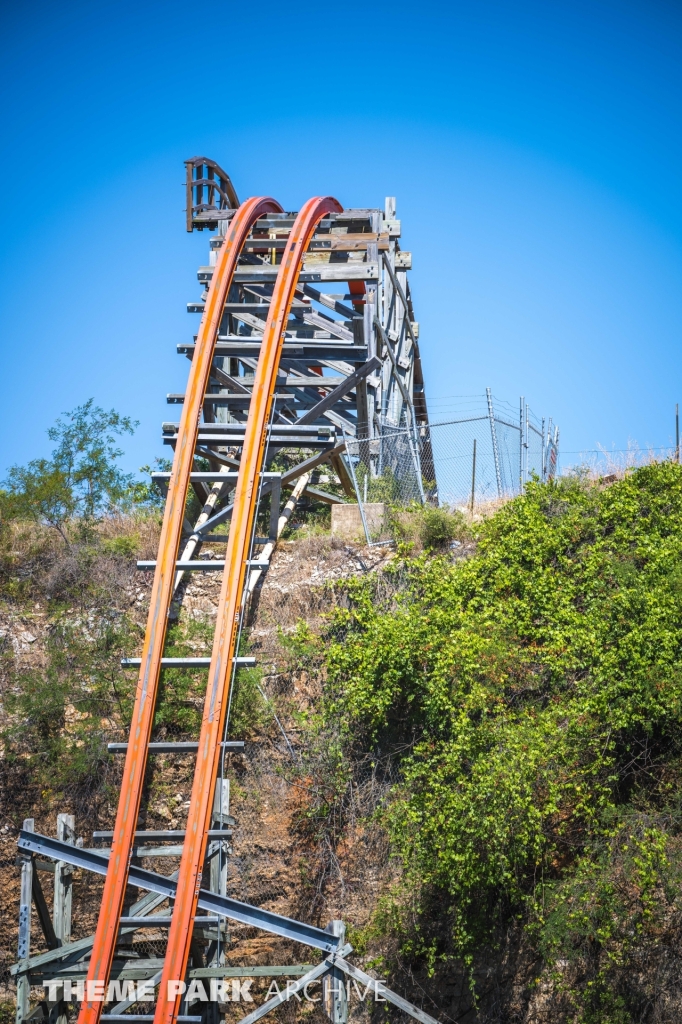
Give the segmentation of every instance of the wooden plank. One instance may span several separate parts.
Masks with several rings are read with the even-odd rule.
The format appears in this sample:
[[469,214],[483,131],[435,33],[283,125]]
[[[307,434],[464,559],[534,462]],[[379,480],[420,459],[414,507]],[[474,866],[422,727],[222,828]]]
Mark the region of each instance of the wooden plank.
[[356,314],[355,310],[340,301],[338,297],[321,292],[310,284],[306,284],[301,289],[302,293],[308,296],[323,305],[339,313],[349,320],[352,320]]
[[[337,342],[318,341],[303,338],[294,342],[283,345],[282,360],[294,359],[312,362],[323,360],[343,360],[351,362],[365,361],[367,357],[367,348],[356,346],[351,343],[344,345]],[[215,357],[248,358],[257,358],[261,347],[261,338],[251,340],[246,338],[238,342],[218,342],[215,346]],[[178,344],[177,349],[178,353],[190,356],[194,354],[195,346],[191,344]],[[350,334],[350,339],[344,336],[344,340],[353,342]]]
[[[22,855],[18,939],[18,946],[17,953],[20,966],[28,967],[30,955],[31,931],[31,914],[33,883],[33,862],[30,854]],[[30,982],[25,972],[17,978],[16,1024],[22,1024],[24,1018],[28,1016],[30,1008]],[[24,819],[23,827],[26,832],[34,832],[34,818]]]
[[334,471],[338,477],[345,493],[353,501],[357,500],[352,480],[349,474],[342,456],[339,454],[330,458],[330,462]]
[[[298,992],[305,989],[308,984],[324,976],[339,958],[332,954],[302,977],[298,981],[287,984],[286,988],[254,1010],[240,1021],[240,1024],[252,1024],[293,996],[297,996]],[[339,952],[347,955],[353,949],[348,943]]]
[[[225,302],[224,311],[235,314],[242,312],[252,314],[257,314],[262,313],[267,317],[268,302]],[[305,302],[300,301],[292,303],[290,312],[306,311],[312,308],[310,302]]]
[[373,978],[345,960],[342,956],[337,956],[334,961],[335,965],[346,974],[366,986],[370,986],[379,999],[391,1002],[404,1012],[410,1015],[424,1024],[440,1024],[437,1020],[387,988],[383,982]]
[[[211,405],[219,407],[223,407],[239,409],[248,409],[251,399],[251,394],[243,395],[212,394],[208,393],[204,399],[204,405]],[[273,398],[278,405],[283,405],[288,402],[293,402],[296,396],[293,394],[279,393]],[[169,393],[166,397],[167,404],[183,404],[185,396],[180,393]]]
[[[184,838],[185,834],[185,829],[179,829],[177,830],[139,830],[135,832],[135,839],[140,838],[162,840],[171,840],[177,838]],[[231,829],[213,829],[209,831],[209,838],[216,838],[220,839],[232,837],[233,833]],[[93,831],[93,841],[96,839],[113,839],[113,831],[105,831]]]
[[39,921],[46,942],[50,950],[58,948],[62,943],[56,936],[48,907],[37,872],[34,870],[32,874],[32,893],[33,901],[36,907]]
[[[330,263],[318,265],[314,270],[302,269],[299,279],[299,284],[323,282],[340,282],[356,280],[369,281],[379,281],[379,268],[378,263],[350,262],[346,263]],[[278,265],[266,264],[261,265],[241,265],[235,270],[234,279],[236,283],[276,282]],[[205,303],[201,301],[187,303],[187,312],[194,312],[203,313]]]
[[[191,968],[188,972],[188,978],[258,978],[281,977],[298,977],[307,973],[312,969],[312,965],[278,965],[224,966]],[[128,960],[121,965],[115,961],[110,977],[122,980],[144,980],[154,974],[163,964],[162,958],[152,958],[144,960]],[[31,975],[32,984],[41,985],[43,981],[60,979],[78,981],[86,978],[86,971],[75,964],[54,972],[44,972]]]
[[[10,975],[21,977],[24,972],[28,970],[34,971],[57,960],[63,961],[69,958],[82,955],[93,946],[94,935],[64,945],[54,950],[31,957],[27,961],[16,963],[10,967]],[[141,916],[149,913],[168,898],[167,896],[153,891],[148,893],[130,908],[129,912],[131,916]],[[169,877],[174,881],[177,877],[177,870]]]
[[303,313],[303,319],[305,323],[310,324],[322,330],[330,333],[343,340],[354,343],[354,333],[343,324],[325,315],[315,311]]
[[[387,251],[389,247],[389,232],[375,233],[355,233],[347,232],[342,234],[322,233],[313,238],[308,246],[308,251],[364,251],[371,243],[380,251]],[[288,240],[286,236],[274,238],[263,237],[252,237],[244,244],[243,251],[264,253],[272,250],[283,251],[286,246]],[[208,268],[202,267],[199,271],[204,271]]]
[[331,505],[340,504],[345,504],[344,499],[338,495],[327,492],[313,485],[307,485],[303,494],[310,496],[315,500]]
[[361,380],[380,366],[380,361],[376,356],[366,362],[323,398],[314,406],[300,417],[297,422],[301,424],[312,423],[335,405],[341,398],[358,385]]
[[[332,1024],[346,1024],[348,1017],[348,1002],[349,994],[345,985],[345,979],[339,968],[332,966],[330,971],[322,978],[322,1004]],[[326,930],[339,937],[340,944],[345,944],[345,923],[341,920],[334,920],[329,923]]]

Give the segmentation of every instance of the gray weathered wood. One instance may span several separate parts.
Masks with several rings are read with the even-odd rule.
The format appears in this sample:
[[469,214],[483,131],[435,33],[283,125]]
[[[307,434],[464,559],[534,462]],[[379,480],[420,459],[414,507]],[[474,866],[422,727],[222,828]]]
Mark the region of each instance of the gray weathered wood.
[[[31,854],[23,854],[22,858],[20,896],[18,941],[18,958],[20,965],[27,967],[30,956],[33,862]],[[30,1007],[30,981],[26,973],[22,973],[17,980],[16,1024],[22,1024],[24,1018],[28,1016]],[[23,826],[25,831],[34,832],[34,818],[24,819]]]
[[[147,745],[150,753],[179,753],[196,752],[198,748],[198,741],[179,741],[175,742],[153,742]],[[112,753],[126,753],[128,746],[128,742],[108,743],[108,751]],[[221,745],[226,748],[242,750],[244,746],[244,741],[225,741]],[[234,658],[236,664],[250,667],[255,665],[256,658]],[[207,661],[210,665],[210,659],[201,659]]]
[[376,356],[365,363],[323,398],[312,408],[299,417],[297,422],[301,424],[313,423],[357,385],[365,377],[380,367],[380,361]]
[[49,950],[56,949],[61,945],[61,941],[57,937],[54,930],[53,924],[38,874],[36,870],[36,865],[34,860],[34,869],[32,875],[32,895],[43,934]]
[[309,496],[316,500],[330,505],[343,504],[346,502],[338,495],[327,492],[313,485],[308,485],[305,489],[304,494]]
[[268,539],[272,541],[277,539],[277,529],[281,499],[281,476],[272,482],[271,489],[269,524],[269,532]]
[[[348,1002],[345,984],[345,974],[337,967],[333,966],[323,979],[323,1005],[326,1012],[333,1024],[346,1024],[348,1017]],[[340,938],[340,945],[345,945],[345,923],[341,920],[333,920],[327,927],[328,931]]]
[[362,982],[365,986],[369,985],[376,994],[379,999],[388,1001],[424,1024],[440,1024],[437,1020],[387,988],[383,982],[373,978],[345,960],[342,955],[334,960],[339,969],[355,980]]
[[[186,833],[184,829],[177,830],[139,830],[134,833],[135,838],[153,839],[160,840],[170,840],[178,838],[184,838]],[[208,833],[208,839],[223,839],[230,838],[233,834],[231,829],[211,829]],[[114,831],[93,831],[93,840],[98,839],[113,839]],[[231,823],[234,823],[233,819],[230,819]]]
[[[94,934],[58,948],[35,956],[10,966],[10,975],[20,977],[28,970],[34,971],[57,960],[66,961],[74,957],[80,957],[92,947],[94,940]],[[129,911],[130,916],[142,916],[148,914],[167,899],[167,895],[151,891],[134,904]],[[170,877],[171,881],[177,879],[178,872],[176,870]]]
[[[298,981],[287,984],[286,988],[277,995],[271,998],[241,1020],[238,1024],[253,1024],[262,1017],[305,988],[310,983],[322,977],[330,970],[332,963],[339,959],[339,954],[332,954],[302,977]],[[351,949],[350,945],[346,945],[338,952],[347,956]]]
[[[53,922],[55,935],[61,945],[70,942],[71,936],[72,902],[72,867],[64,862],[60,861],[56,863],[55,872],[53,914]],[[57,838],[70,844],[75,844],[75,820],[73,815],[60,813],[57,818]]]
[[[205,657],[166,657],[161,659],[161,668],[189,669],[209,668],[211,657]],[[158,752],[172,752],[198,749],[198,743],[194,741],[165,742],[153,742],[148,745],[150,750]],[[255,657],[234,657],[233,662],[242,667],[253,667],[256,663]],[[121,660],[121,667],[139,667],[141,663],[141,658],[125,658]],[[128,745],[124,743],[111,743],[107,745],[110,752],[126,750]],[[227,741],[222,745],[233,748],[243,747],[243,741]],[[222,538],[223,543],[227,540],[226,536]],[[219,541],[221,538],[211,538]]]
[[351,320],[357,315],[355,310],[342,302],[335,296],[323,293],[309,284],[305,284],[302,288],[302,293],[330,309],[334,310],[348,319]]

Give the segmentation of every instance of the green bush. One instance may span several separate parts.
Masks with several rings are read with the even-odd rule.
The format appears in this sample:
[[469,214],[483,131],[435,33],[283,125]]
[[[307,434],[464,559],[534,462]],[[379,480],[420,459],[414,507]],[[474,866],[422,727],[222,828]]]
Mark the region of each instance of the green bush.
[[[403,878],[384,908],[385,921],[402,934],[405,950],[432,965],[454,954],[473,967],[478,952],[496,941],[503,923],[522,920],[549,970],[560,957],[583,965],[571,996],[586,1014],[623,984],[625,1006],[637,984],[628,966],[634,948],[682,911],[679,893],[682,786],[682,467],[666,463],[644,467],[604,491],[577,480],[529,484],[526,492],[481,525],[477,555],[455,566],[444,557],[414,559],[393,568],[402,575],[402,592],[383,601],[371,578],[350,586],[348,607],[337,610],[319,649],[328,673],[323,716],[330,730],[341,730],[348,759],[368,750],[395,758],[401,772],[383,817]],[[449,536],[439,522],[430,539]]]
[[25,767],[32,784],[39,786],[45,798],[64,793],[90,794],[106,785],[108,756],[106,745],[120,722],[129,722],[136,683],[121,671],[120,658],[132,652],[136,637],[132,624],[124,617],[58,615],[53,622],[47,643],[47,665],[15,674],[4,698],[5,724],[1,734],[5,747],[5,762]]
[[463,515],[459,512],[454,512],[445,507],[425,505],[423,509],[420,534],[423,546],[429,550],[444,548],[453,540],[462,536],[465,531],[466,525]]
[[11,466],[0,494],[0,518],[3,522],[21,520],[41,523],[54,529],[69,546],[69,524],[74,525],[81,536],[90,537],[93,524],[111,512],[129,509],[135,506],[159,507],[158,493],[121,470],[118,462],[123,453],[116,439],[125,434],[133,434],[138,423],[112,410],[106,411],[94,405],[94,399],[89,400],[57,420],[54,426],[48,429],[48,437],[55,445],[51,457],[34,459],[25,466]]

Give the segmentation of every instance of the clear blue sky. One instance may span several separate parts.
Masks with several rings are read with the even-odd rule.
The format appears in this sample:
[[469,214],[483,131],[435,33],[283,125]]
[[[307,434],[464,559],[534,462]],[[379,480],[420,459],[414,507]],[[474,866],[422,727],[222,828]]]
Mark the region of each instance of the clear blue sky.
[[480,394],[486,386],[513,403],[523,392],[535,411],[561,423],[563,451],[671,443],[675,401],[681,401],[680,352],[682,325],[682,5],[662,2],[494,2],[256,3],[96,2],[27,2],[0,11],[1,154],[0,161],[0,469],[50,451],[45,431],[59,413],[89,398],[141,420],[136,437],[126,442],[126,466],[132,470],[161,453],[159,422],[175,416],[163,396],[184,387],[188,364],[173,352],[197,327],[184,305],[199,295],[195,268],[206,260],[208,234],[185,234],[182,158],[201,153],[217,159],[232,176],[240,197],[271,193],[292,210],[313,194],[332,193],[345,205],[380,205],[385,195],[397,195],[405,246],[413,252],[412,280],[429,396]]

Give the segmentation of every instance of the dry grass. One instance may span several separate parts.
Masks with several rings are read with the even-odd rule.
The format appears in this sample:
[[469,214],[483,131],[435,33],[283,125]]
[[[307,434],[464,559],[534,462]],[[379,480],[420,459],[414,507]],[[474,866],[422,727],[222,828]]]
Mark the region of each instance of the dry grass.
[[627,473],[643,466],[675,460],[676,453],[674,448],[656,449],[650,447],[642,448],[636,442],[630,441],[625,451],[610,451],[601,445],[597,445],[600,454],[593,454],[568,470],[571,475],[577,475],[591,482],[602,484],[608,484],[624,478]]
[[154,559],[157,554],[161,523],[160,517],[156,515],[142,514],[125,516],[121,515],[108,517],[99,524],[96,532],[99,539],[105,543],[123,539],[129,540],[134,555],[141,559]]

